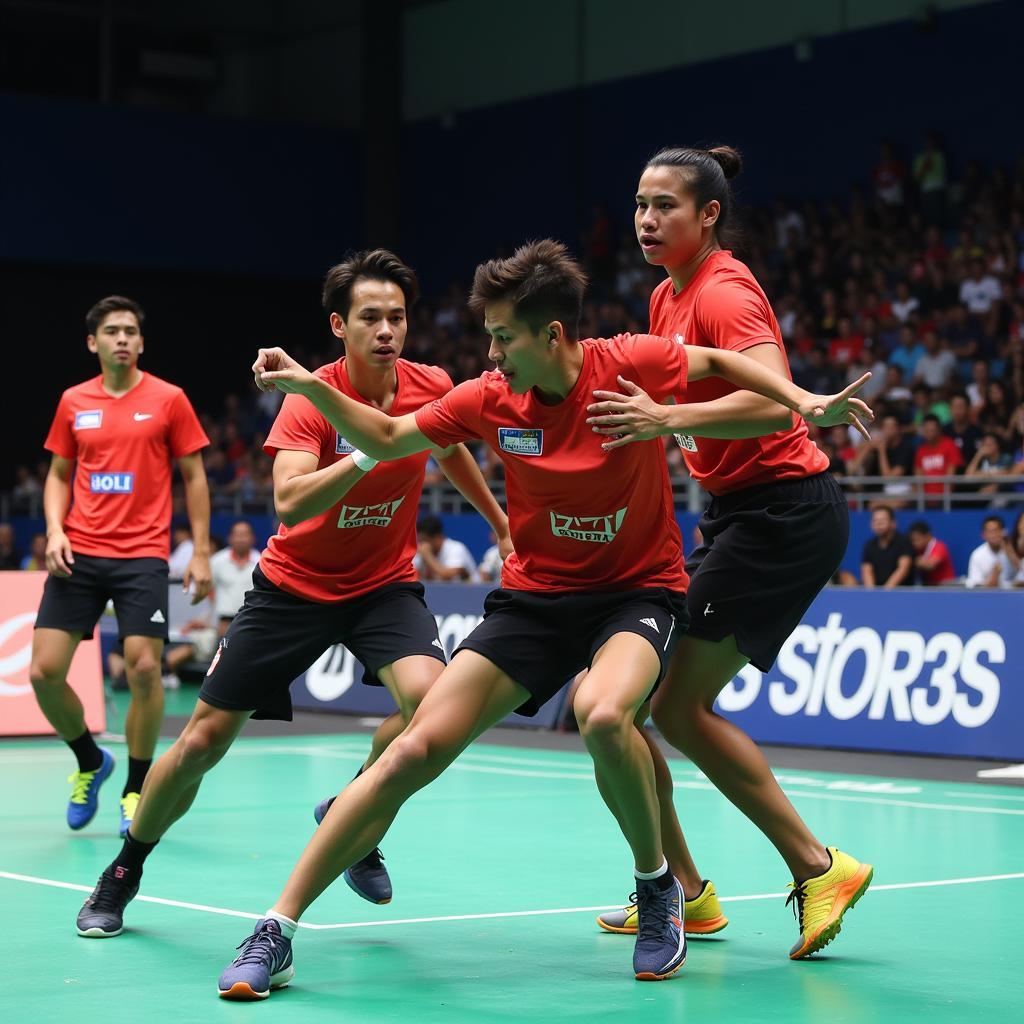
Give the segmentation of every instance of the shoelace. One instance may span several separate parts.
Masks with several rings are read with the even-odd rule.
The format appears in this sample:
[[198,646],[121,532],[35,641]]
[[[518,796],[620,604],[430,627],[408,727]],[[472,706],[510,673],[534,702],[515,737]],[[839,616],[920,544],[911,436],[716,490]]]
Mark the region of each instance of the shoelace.
[[89,772],[74,772],[68,777],[67,781],[73,784],[73,788],[70,802],[74,803],[83,804],[86,802],[88,789],[100,768]]
[[278,940],[283,940],[282,934],[266,924],[255,932],[246,938],[237,948],[240,952],[232,963],[237,966],[255,963],[262,963],[269,957],[272,965],[278,958],[277,948]]
[[367,856],[362,859],[361,863],[373,869],[381,869],[384,858],[379,848],[374,848]]
[[118,880],[112,874],[104,873],[89,899],[88,903],[92,909],[101,911],[122,910],[133,884],[124,880]]
[[133,819],[137,807],[140,800],[140,794],[132,792],[125,795],[120,802],[125,817],[129,819]]
[[631,895],[630,902],[636,903],[638,910],[638,942],[648,938],[660,938],[668,927],[670,912],[670,899],[660,898],[662,894],[652,886]]
[[805,883],[796,884],[790,882],[788,887],[792,890],[787,897],[785,905],[789,907],[790,903],[794,903],[793,909],[794,915],[802,932],[803,929],[803,917],[805,901],[807,895]]

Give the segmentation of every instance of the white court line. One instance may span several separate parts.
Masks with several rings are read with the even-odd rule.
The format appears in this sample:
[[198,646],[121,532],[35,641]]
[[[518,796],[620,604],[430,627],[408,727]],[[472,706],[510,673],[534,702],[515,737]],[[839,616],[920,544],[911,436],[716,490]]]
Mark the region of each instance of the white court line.
[[[998,800],[1024,802],[1024,795],[985,793],[985,799],[990,800]],[[964,799],[974,798],[977,795],[963,792],[948,791],[944,791],[942,795]]]
[[[506,919],[523,917],[550,916],[579,913],[592,913],[618,908],[621,904],[595,906],[474,914],[453,915],[326,924],[315,924],[300,922],[299,927],[310,930],[334,930],[459,921]],[[1005,874],[887,884],[872,886],[867,893],[995,882],[1024,878],[1024,872]],[[206,905],[139,895],[137,900],[161,905],[253,920],[258,920],[262,915]],[[88,886],[8,872],[0,871],[0,878],[39,885],[89,893],[93,890]],[[720,897],[720,902],[747,902],[783,898],[785,892]]]

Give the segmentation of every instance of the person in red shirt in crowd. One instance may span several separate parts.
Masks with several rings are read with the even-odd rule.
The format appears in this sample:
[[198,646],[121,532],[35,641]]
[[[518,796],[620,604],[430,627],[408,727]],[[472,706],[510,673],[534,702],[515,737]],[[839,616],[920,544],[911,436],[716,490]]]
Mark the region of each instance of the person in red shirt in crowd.
[[[941,422],[935,414],[928,414],[923,418],[921,426],[922,441],[915,453],[915,474],[921,476],[948,476],[953,474],[964,465],[963,455],[953,439],[943,434]],[[951,485],[938,482],[924,484],[925,495],[942,495]]]
[[[871,883],[872,867],[818,841],[780,788],[757,744],[713,709],[718,694],[748,662],[768,673],[787,637],[843,560],[849,538],[847,500],[828,468],[828,458],[810,441],[805,424],[779,405],[714,377],[688,388],[685,404],[662,407],[634,386],[625,394],[601,394],[591,411],[595,428],[620,437],[606,441],[609,449],[660,435],[676,434],[689,471],[712,495],[700,524],[705,541],[688,558],[690,629],[680,642],[664,683],[651,702],[654,721],[664,738],[690,758],[772,841],[792,873],[800,933],[788,956],[797,960],[822,948],[837,935],[842,917]],[[636,195],[635,232],[647,262],[666,269],[667,277],[653,292],[650,303],[650,331],[713,351],[730,350],[789,377],[789,366],[777,321],[766,296],[747,267],[726,248],[731,200],[729,180],[741,170],[741,156],[729,146],[711,149],[671,148],[657,153],[643,169]],[[667,855],[688,896],[687,910],[711,932],[725,925],[717,900],[692,859],[672,804],[672,775],[656,743],[644,733],[654,761]],[[630,932],[637,924],[631,906],[598,919],[607,930]]]
[[853,329],[852,322],[849,317],[841,317],[838,323],[838,336],[830,341],[828,351],[830,361],[835,365],[845,369],[858,361],[864,350],[865,341],[864,336]]
[[413,413],[392,420],[321,383],[280,349],[261,349],[253,368],[258,384],[305,395],[334,425],[373,457],[396,458],[474,438],[484,439],[505,465],[513,552],[504,562],[501,588],[487,595],[484,620],[463,642],[405,730],[373,765],[339,795],[301,856],[284,890],[218,983],[222,997],[260,998],[292,976],[290,941],[302,913],[361,852],[378,842],[405,801],[439,775],[475,737],[514,710],[532,714],[585,665],[591,670],[574,697],[574,710],[604,797],[633,852],[640,922],[632,969],[641,981],[665,978],[684,964],[683,891],[663,856],[652,762],[633,720],[656,686],[686,622],[686,575],[662,442],[637,445],[610,458],[584,418],[593,390],[612,386],[622,373],[635,377],[660,400],[684,398],[689,383],[717,373],[824,421],[848,416],[847,396],[811,396],[785,378],[735,353],[684,346],[670,339],[627,335],[608,340],[576,340],[586,277],[561,244],[547,240],[523,246],[510,258],[481,264],[475,275],[470,307],[483,313],[495,369]]
[[98,745],[86,727],[82,703],[65,679],[79,642],[90,638],[108,600],[113,600],[131,697],[124,725],[128,749],[128,774],[120,803],[120,831],[123,836],[132,819],[155,748],[164,713],[161,655],[168,636],[168,570],[172,467],[179,465],[196,548],[182,579],[195,604],[209,593],[209,491],[200,452],[209,442],[185,393],[179,388],[137,367],[144,345],[142,308],[130,298],[110,295],[96,303],[86,315],[87,348],[99,358],[100,375],[64,391],[44,446],[52,455],[43,495],[47,534],[45,558],[48,575],[35,624],[29,674],[41,711],[77,759],[66,823],[75,831],[88,825],[98,809],[99,789],[115,768],[112,754]]
[[930,526],[927,522],[920,520],[911,524],[908,531],[910,542],[914,550],[914,563],[921,585],[936,586],[956,578],[951,555],[946,544],[933,536]]
[[[78,934],[88,938],[121,934],[124,908],[137,892],[145,860],[169,828],[188,810],[206,773],[222,759],[249,718],[292,720],[289,686],[330,646],[343,643],[365,668],[364,683],[385,686],[399,708],[375,732],[368,766],[402,729],[445,664],[445,655],[412,560],[417,550],[416,520],[427,460],[432,453],[452,481],[489,522],[504,553],[511,551],[506,516],[493,498],[470,452],[462,445],[429,446],[380,467],[300,395],[287,396],[267,437],[265,449],[273,458],[275,507],[282,524],[253,570],[253,586],[218,647],[190,720],[177,740],[156,763],[120,853],[108,867],[78,915]],[[333,334],[344,342],[345,356],[316,371],[315,379],[332,392],[346,395],[358,408],[374,408],[383,420],[408,413],[452,390],[452,381],[442,369],[400,359],[407,330],[407,312],[419,295],[415,273],[388,250],[355,254],[328,271],[322,293]],[[379,904],[391,900],[391,885],[378,850],[362,851],[345,880],[363,898]]]

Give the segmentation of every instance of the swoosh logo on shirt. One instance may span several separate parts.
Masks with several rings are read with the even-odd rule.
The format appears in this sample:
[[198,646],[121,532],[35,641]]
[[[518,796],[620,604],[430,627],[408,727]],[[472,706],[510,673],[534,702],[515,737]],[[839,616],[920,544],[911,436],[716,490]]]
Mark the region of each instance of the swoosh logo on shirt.
[[152,414],[148,414],[135,412],[133,418],[136,422],[140,422],[152,418]]

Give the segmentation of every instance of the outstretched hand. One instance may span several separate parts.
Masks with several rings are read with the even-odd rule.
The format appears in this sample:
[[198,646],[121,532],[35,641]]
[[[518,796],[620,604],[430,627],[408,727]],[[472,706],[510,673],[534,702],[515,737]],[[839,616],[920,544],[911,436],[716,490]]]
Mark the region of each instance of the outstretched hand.
[[868,372],[835,395],[810,395],[807,401],[801,403],[797,411],[806,421],[825,428],[840,425],[851,425],[870,442],[871,436],[865,424],[873,422],[874,414],[871,408],[861,400],[852,396],[873,376]]
[[256,385],[263,391],[279,390],[285,393],[300,394],[305,393],[311,384],[316,381],[316,377],[279,347],[259,349],[258,356],[252,367]]
[[593,395],[598,401],[588,406],[588,422],[596,433],[610,436],[614,439],[602,444],[603,450],[608,451],[636,441],[648,440],[662,435],[664,409],[636,384],[619,375],[616,380],[624,393],[596,390]]

